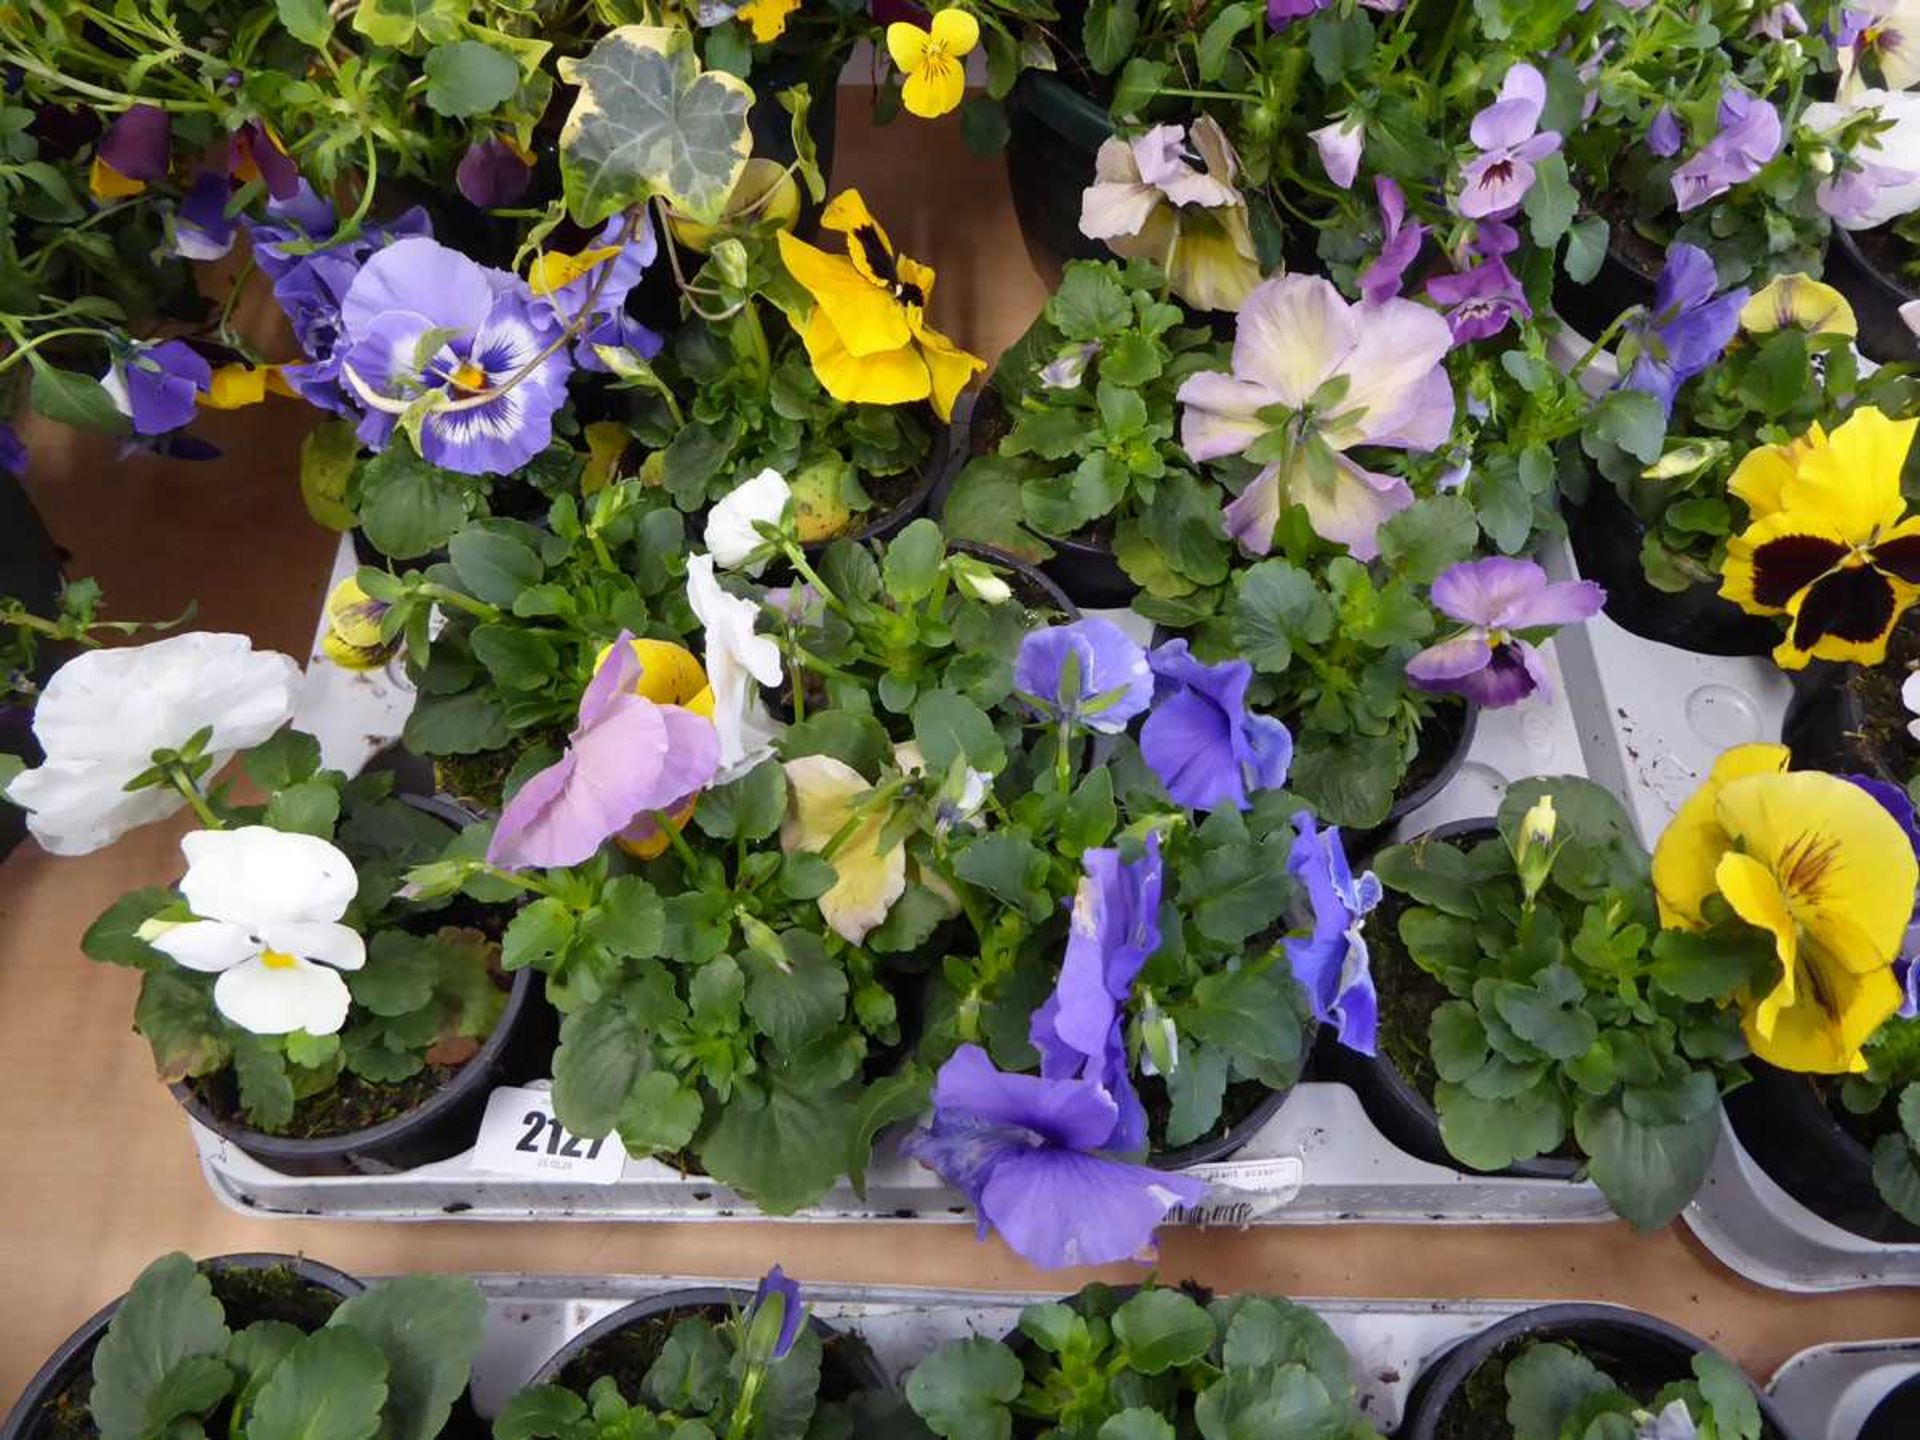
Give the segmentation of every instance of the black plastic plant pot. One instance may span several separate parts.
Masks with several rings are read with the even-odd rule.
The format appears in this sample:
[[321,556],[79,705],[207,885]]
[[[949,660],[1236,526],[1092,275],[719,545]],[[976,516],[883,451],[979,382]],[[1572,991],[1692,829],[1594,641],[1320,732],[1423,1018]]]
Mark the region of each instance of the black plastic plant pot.
[[[672,1291],[641,1299],[610,1314],[577,1335],[542,1363],[528,1384],[562,1384],[583,1394],[603,1370],[613,1367],[607,1353],[626,1332],[659,1322],[658,1343],[663,1345],[674,1321],[684,1318],[703,1318],[717,1322],[746,1309],[754,1299],[753,1290],[716,1286]],[[824,1347],[820,1396],[824,1399],[841,1400],[860,1392],[885,1392],[891,1389],[887,1376],[863,1338],[837,1328],[809,1312],[808,1323]],[[654,1355],[630,1354],[621,1357],[623,1370],[645,1369]],[[630,1402],[640,1398],[635,1394],[625,1395]]]
[[1470,701],[1442,702],[1420,729],[1419,742],[1422,755],[1429,753],[1429,746],[1442,749],[1442,757],[1433,772],[1419,783],[1395,795],[1382,829],[1389,829],[1436,798],[1456,777],[1472,746],[1477,729],[1479,707]]
[[1901,1217],[1882,1200],[1874,1183],[1870,1148],[1841,1124],[1816,1081],[1810,1076],[1783,1071],[1758,1060],[1747,1061],[1753,1079],[1724,1096],[1725,1111],[1742,1146],[1773,1182],[1815,1215],[1861,1238],[1884,1244],[1920,1244],[1920,1226]]
[[557,1019],[545,1000],[543,981],[532,969],[516,972],[501,1019],[481,1047],[435,1094],[412,1110],[368,1128],[336,1136],[309,1138],[281,1137],[253,1130],[235,1120],[223,1119],[184,1082],[170,1086],[176,1098],[192,1118],[256,1160],[282,1174],[305,1176],[392,1174],[449,1158],[471,1148],[492,1089],[547,1076],[557,1037]]
[[1895,1387],[1872,1411],[1859,1433],[1857,1440],[1911,1440],[1920,1435],[1920,1375],[1915,1375]]
[[[51,1440],[55,1435],[83,1433],[91,1424],[82,1419],[91,1385],[91,1368],[94,1352],[125,1296],[102,1308],[67,1338],[32,1376],[0,1426],[0,1440]],[[365,1287],[360,1281],[331,1266],[294,1255],[259,1252],[214,1257],[200,1263],[203,1270],[210,1273],[233,1329],[264,1319],[298,1320],[264,1305],[249,1304],[244,1294],[223,1294],[222,1276],[245,1272],[285,1270],[335,1304],[361,1292]]]
[[[1920,342],[1898,313],[1901,306],[1919,299],[1920,295],[1885,271],[1853,232],[1836,228],[1830,245],[1824,279],[1848,300],[1858,323],[1857,345],[1863,354],[1877,363],[1912,362],[1920,358]],[[1877,232],[1864,232],[1878,239]]]
[[1781,639],[1781,628],[1772,618],[1749,615],[1719,595],[1712,584],[1700,584],[1678,593],[1658,590],[1647,581],[1640,557],[1647,528],[1605,478],[1595,474],[1585,504],[1563,504],[1571,546],[1581,577],[1600,583],[1608,594],[1603,613],[1613,622],[1636,636],[1698,654],[1739,657],[1767,655]]
[[1908,777],[1898,772],[1894,758],[1885,754],[1870,739],[1868,717],[1854,683],[1853,667],[1815,663],[1795,677],[1795,688],[1782,724],[1782,740],[1792,751],[1794,770],[1814,769],[1841,774],[1864,774],[1904,787]]
[[[1251,1142],[1278,1112],[1292,1091],[1291,1087],[1284,1090],[1267,1090],[1246,1114],[1218,1133],[1170,1151],[1152,1153],[1147,1163],[1160,1170],[1178,1171],[1231,1158]],[[1302,1039],[1303,1049],[1311,1048],[1313,1036],[1310,1030]]]
[[1105,246],[1080,234],[1081,195],[1094,180],[1095,158],[1100,145],[1114,134],[1109,114],[1099,103],[1074,89],[1056,73],[1031,69],[1023,71],[1008,97],[1008,177],[1016,214],[1031,263],[1050,283],[1069,259],[1104,259]]
[[[1422,1371],[1409,1397],[1396,1440],[1438,1440],[1443,1437],[1472,1435],[1475,1439],[1500,1432],[1474,1428],[1475,1421],[1504,1424],[1504,1389],[1500,1390],[1498,1417],[1483,1417],[1470,1411],[1471,1380],[1488,1362],[1508,1358],[1502,1353],[1531,1343],[1560,1343],[1575,1348],[1644,1404],[1668,1383],[1691,1379],[1693,1357],[1711,1349],[1703,1340],[1660,1319],[1624,1308],[1591,1304],[1562,1304],[1530,1309],[1501,1321],[1448,1349]],[[1794,1440],[1771,1401],[1755,1387],[1764,1440]]]
[[1127,608],[1139,592],[1139,588],[1121,566],[1110,547],[1064,537],[1049,541],[1057,553],[1041,567],[1077,604],[1090,608]]
[[[1313,1052],[1313,1074],[1318,1078],[1346,1084],[1355,1091],[1370,1121],[1393,1145],[1422,1161],[1454,1170],[1467,1168],[1446,1147],[1433,1103],[1383,1054],[1368,1056],[1340,1044],[1334,1032],[1323,1028]],[[1572,1181],[1580,1168],[1580,1160],[1546,1156],[1520,1162],[1493,1173],[1498,1176]],[[1497,830],[1492,818],[1474,818],[1445,823],[1408,843],[1446,843],[1496,838]],[[1412,969],[1412,959],[1398,954],[1398,936],[1388,940],[1375,933],[1372,950],[1378,956],[1391,944],[1400,962]]]
[[1563,272],[1556,274],[1553,290],[1553,307],[1560,319],[1589,341],[1603,334],[1626,309],[1633,306],[1650,307],[1655,297],[1658,268],[1649,269],[1642,260],[1625,252],[1617,243],[1610,243],[1598,273],[1584,285],[1571,282]]

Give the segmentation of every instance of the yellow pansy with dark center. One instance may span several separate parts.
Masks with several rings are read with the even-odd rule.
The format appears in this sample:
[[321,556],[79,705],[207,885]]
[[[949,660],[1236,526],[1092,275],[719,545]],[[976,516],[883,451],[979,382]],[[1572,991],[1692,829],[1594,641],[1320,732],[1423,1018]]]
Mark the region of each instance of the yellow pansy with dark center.
[[1900,616],[1920,595],[1920,518],[1908,517],[1899,482],[1918,419],[1894,420],[1871,408],[1860,411],[1828,435],[1817,427],[1792,445],[1768,447],[1746,458],[1729,487],[1749,504],[1757,518],[1729,543],[1720,593],[1752,614],[1788,616],[1788,630],[1773,656],[1784,669],[1801,669],[1813,658],[1875,665],[1884,660],[1887,638]]

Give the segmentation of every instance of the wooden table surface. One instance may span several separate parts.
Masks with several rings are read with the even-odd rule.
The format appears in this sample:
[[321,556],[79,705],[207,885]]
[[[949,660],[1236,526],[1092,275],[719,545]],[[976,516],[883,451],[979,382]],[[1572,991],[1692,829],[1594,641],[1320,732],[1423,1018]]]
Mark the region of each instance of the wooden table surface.
[[[222,1209],[203,1186],[183,1118],[130,1025],[136,976],[85,960],[76,943],[86,923],[123,891],[177,877],[179,821],[138,832],[89,858],[52,859],[27,842],[0,869],[0,1047],[12,1097],[0,1107],[0,1406],[72,1328],[163,1251],[299,1250],[364,1275],[417,1270],[752,1276],[777,1261],[803,1280],[1009,1288],[1071,1288],[1087,1278],[1138,1274],[1127,1268],[1043,1275],[961,1225],[873,1226],[725,1222],[676,1224],[382,1224],[251,1219]],[[1159,1273],[1215,1286],[1314,1296],[1607,1300],[1641,1307],[1712,1339],[1762,1379],[1795,1350],[1821,1341],[1920,1334],[1920,1290],[1893,1290],[1814,1297],[1765,1292],[1722,1267],[1681,1227],[1639,1236],[1623,1225],[1437,1227],[1346,1225],[1167,1234]],[[304,657],[336,538],[307,519],[295,486],[296,445],[310,418],[294,401],[271,401],[266,409],[211,417],[204,430],[227,450],[222,461],[188,466],[141,458],[115,464],[110,447],[41,426],[30,431],[32,491],[53,534],[71,552],[70,574],[98,577],[118,618],[170,616],[197,599],[199,627],[247,631],[261,644]],[[1047,293],[1022,249],[1000,163],[969,155],[952,123],[870,126],[862,92],[843,92],[836,186],[858,185],[901,249],[938,270],[934,323],[981,354],[994,355],[1023,329]]]

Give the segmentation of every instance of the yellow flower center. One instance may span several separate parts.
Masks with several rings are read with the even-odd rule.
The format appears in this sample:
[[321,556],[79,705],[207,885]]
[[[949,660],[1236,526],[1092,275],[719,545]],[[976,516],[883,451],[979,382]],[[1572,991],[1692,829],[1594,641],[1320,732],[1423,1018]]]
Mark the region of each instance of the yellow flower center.
[[469,361],[463,363],[456,368],[450,378],[450,385],[457,390],[477,393],[488,385],[488,376],[485,370]]
[[264,951],[260,957],[261,961],[267,968],[277,970],[290,970],[298,967],[298,959],[290,954],[269,949]]

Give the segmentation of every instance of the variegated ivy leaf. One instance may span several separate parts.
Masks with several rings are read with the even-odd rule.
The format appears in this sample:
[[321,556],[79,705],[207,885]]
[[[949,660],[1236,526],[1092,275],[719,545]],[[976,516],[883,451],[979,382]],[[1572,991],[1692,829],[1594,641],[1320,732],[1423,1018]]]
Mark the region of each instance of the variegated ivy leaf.
[[568,208],[575,222],[590,229],[617,212],[657,195],[687,216],[716,224],[752,150],[747,116],[754,94],[745,81],[720,71],[702,72],[689,31],[668,28],[624,25],[605,35],[584,59],[559,61],[562,79],[581,88],[561,135],[561,165]]

